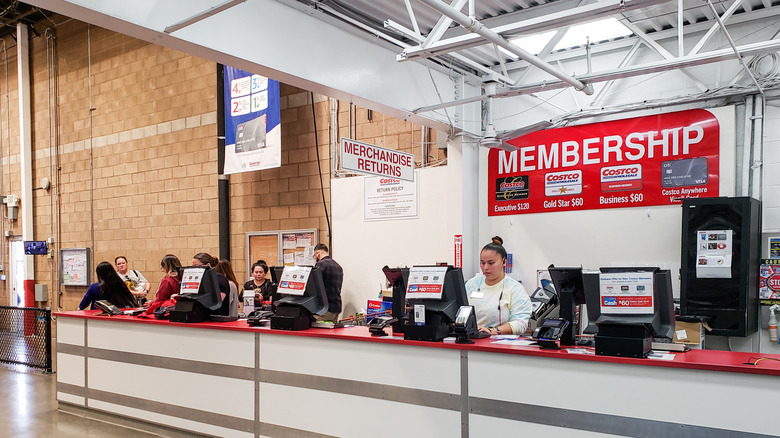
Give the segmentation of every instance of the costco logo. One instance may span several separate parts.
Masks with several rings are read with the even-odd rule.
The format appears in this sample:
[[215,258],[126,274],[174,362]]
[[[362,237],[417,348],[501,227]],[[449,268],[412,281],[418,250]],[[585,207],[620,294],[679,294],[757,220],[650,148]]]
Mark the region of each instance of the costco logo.
[[638,190],[642,188],[642,168],[641,164],[626,165],[607,167],[602,168],[600,173],[601,191],[604,192],[632,190]]
[[582,193],[582,171],[579,170],[571,171],[547,173],[544,178],[545,184],[545,195],[549,197],[553,196],[574,195]]
[[504,182],[500,184],[500,189],[503,190],[525,189],[525,182],[523,181],[517,181],[513,182]]

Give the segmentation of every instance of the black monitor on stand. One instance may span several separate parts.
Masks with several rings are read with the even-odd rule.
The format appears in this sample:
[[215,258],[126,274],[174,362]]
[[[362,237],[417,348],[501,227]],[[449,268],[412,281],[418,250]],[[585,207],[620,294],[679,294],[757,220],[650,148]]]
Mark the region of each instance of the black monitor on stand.
[[277,291],[282,297],[276,304],[275,314],[270,319],[271,329],[288,330],[295,331],[309,329],[316,316],[326,313],[328,309],[328,303],[321,271],[315,267],[309,267],[287,266],[280,277]]
[[391,286],[393,291],[392,308],[392,316],[398,321],[392,324],[393,334],[403,334],[404,320],[407,315],[405,298],[407,283],[409,275],[409,268],[391,268],[384,266],[382,270]]
[[575,345],[576,337],[578,331],[577,316],[577,306],[585,303],[585,294],[583,284],[582,267],[571,268],[557,267],[551,264],[548,268],[552,282],[557,292],[560,305],[559,316],[569,322],[560,339],[560,345],[564,346],[571,345]]
[[181,281],[178,299],[174,308],[171,312],[169,319],[174,322],[201,322],[210,318],[211,312],[220,309],[222,302],[216,272],[212,267],[206,266],[194,266],[178,268],[178,274]]
[[[596,326],[596,355],[632,357],[645,357],[649,350],[653,338],[663,338],[672,339],[675,321],[671,271],[652,267],[611,267],[583,274],[589,317]],[[629,296],[627,303],[641,299],[646,300],[648,304],[641,307],[641,311],[626,314],[620,310],[624,306],[619,298],[615,298],[616,293],[610,293],[610,287],[615,289],[616,285],[626,289],[626,294],[634,294],[640,298]],[[630,276],[636,276],[644,273],[645,280],[637,282]],[[652,296],[652,305],[647,301]],[[621,280],[620,275],[624,276],[627,280]],[[652,294],[647,288],[652,288]],[[592,330],[589,324],[588,331]]]
[[[416,310],[410,314],[403,329],[405,340],[440,341],[450,335],[458,310],[462,306],[469,306],[462,270],[451,266],[416,266],[410,269],[406,295],[406,300],[411,308],[418,306],[423,306],[425,311],[418,314]],[[444,275],[443,282],[440,276]],[[437,286],[433,284],[439,282]]]

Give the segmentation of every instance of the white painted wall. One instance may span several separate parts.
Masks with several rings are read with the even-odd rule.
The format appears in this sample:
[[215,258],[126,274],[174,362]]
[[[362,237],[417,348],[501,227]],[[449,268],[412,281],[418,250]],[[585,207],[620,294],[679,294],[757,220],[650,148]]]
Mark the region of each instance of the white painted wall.
[[763,214],[762,227],[765,233],[780,234],[780,101],[769,101],[766,107],[764,133],[763,175],[762,210]]
[[461,208],[455,195],[459,193],[460,179],[453,180],[452,175],[461,171],[452,165],[419,170],[419,218],[389,221],[363,221],[363,191],[364,177],[341,178],[332,180],[332,221],[333,231],[332,256],[344,269],[344,283],[342,289],[343,310],[341,316],[343,318],[365,309],[367,300],[377,298],[386,281],[381,269],[385,264],[391,267],[440,262],[453,263],[454,245],[454,234],[460,234]]

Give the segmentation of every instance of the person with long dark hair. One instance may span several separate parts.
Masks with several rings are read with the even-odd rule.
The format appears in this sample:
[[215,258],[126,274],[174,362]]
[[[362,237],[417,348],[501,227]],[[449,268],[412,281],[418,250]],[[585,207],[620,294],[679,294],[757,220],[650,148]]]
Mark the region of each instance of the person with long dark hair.
[[83,310],[89,306],[92,310],[97,309],[94,302],[98,300],[105,300],[120,308],[127,308],[136,307],[136,301],[126,284],[120,277],[109,262],[103,261],[98,264],[96,268],[96,273],[98,282],[91,284],[87,291],[79,306],[79,310]]
[[145,302],[145,307],[150,307],[154,305],[161,304],[170,299],[172,295],[177,294],[179,290],[181,280],[178,275],[178,269],[182,266],[178,257],[172,254],[166,254],[160,262],[160,267],[164,274],[163,278],[158,289],[154,300]]
[[229,298],[230,301],[229,316],[238,316],[239,289],[238,283],[231,265],[227,259],[219,259],[215,269],[218,273],[224,275],[227,279],[230,287]]
[[[221,297],[222,303],[221,307],[213,312],[214,315],[230,315],[230,286],[227,278],[221,273],[217,271],[217,279]],[[206,265],[216,269],[219,260],[207,253],[199,253],[194,256],[193,255],[192,266],[201,266]]]
[[504,271],[507,261],[507,253],[503,246],[493,238],[491,243],[484,246],[480,253],[480,265],[482,273],[468,280],[465,285],[469,298],[469,303],[475,307],[478,329],[491,335],[510,334],[523,334],[528,326],[532,307],[530,299],[522,284],[506,275]]

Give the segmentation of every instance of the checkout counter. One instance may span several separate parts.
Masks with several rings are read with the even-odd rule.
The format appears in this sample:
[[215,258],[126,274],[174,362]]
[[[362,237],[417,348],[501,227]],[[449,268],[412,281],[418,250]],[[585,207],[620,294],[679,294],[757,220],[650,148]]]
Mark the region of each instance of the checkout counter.
[[372,337],[365,327],[287,331],[248,326],[245,320],[226,322],[179,323],[126,316],[97,316],[93,310],[57,313],[57,395],[59,409],[168,436],[185,432],[224,437],[399,437],[563,436],[631,436],[746,437],[777,436],[779,428],[772,414],[780,393],[780,355],[760,355],[768,359],[756,362],[757,354],[698,350],[675,354],[673,360],[640,359],[576,354],[563,350],[543,350],[535,346],[496,345],[489,339],[479,339],[473,344],[413,341],[398,336]]

